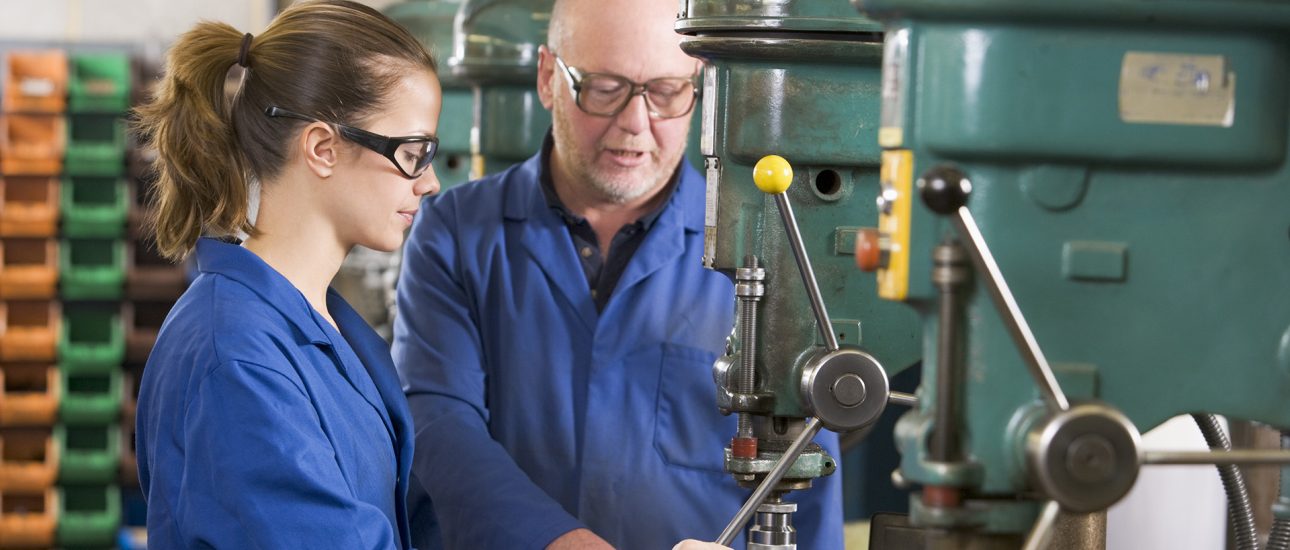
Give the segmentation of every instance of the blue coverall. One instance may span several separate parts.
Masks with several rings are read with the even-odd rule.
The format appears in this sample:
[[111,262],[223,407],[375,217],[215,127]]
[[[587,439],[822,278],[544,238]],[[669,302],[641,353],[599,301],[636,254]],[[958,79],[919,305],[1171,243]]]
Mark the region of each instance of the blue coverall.
[[339,332],[317,313],[290,282],[251,252],[239,246],[202,238],[196,249],[199,276],[168,315],[144,371],[138,404],[136,445],[140,483],[148,502],[148,546],[159,548],[313,548],[380,549],[410,548],[406,498],[413,445],[411,417],[388,351],[388,346],[337,293],[328,292],[328,310],[339,327]]
[[[735,431],[735,418],[718,414],[711,368],[733,326],[734,290],[727,276],[702,268],[705,181],[684,160],[677,189],[625,269],[602,313],[598,313],[565,223],[547,204],[539,186],[540,154],[508,170],[425,200],[408,242],[400,281],[393,353],[415,418],[417,445],[410,496],[414,543],[419,547],[482,550],[540,549],[567,531],[585,526],[620,549],[665,550],[683,538],[714,539],[748,495],[723,469],[723,449]],[[789,496],[801,505],[795,519],[802,549],[827,550],[842,548],[840,479],[837,475],[817,481],[814,489]],[[816,440],[838,457],[836,435],[825,433]]]

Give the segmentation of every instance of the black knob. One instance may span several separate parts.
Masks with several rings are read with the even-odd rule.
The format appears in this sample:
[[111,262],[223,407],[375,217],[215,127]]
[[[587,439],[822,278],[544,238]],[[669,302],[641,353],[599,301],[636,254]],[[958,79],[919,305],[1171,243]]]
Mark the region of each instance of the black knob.
[[927,172],[917,181],[921,196],[926,206],[933,211],[942,215],[950,215],[966,204],[971,192],[971,184],[966,175],[957,168],[951,165],[937,165]]

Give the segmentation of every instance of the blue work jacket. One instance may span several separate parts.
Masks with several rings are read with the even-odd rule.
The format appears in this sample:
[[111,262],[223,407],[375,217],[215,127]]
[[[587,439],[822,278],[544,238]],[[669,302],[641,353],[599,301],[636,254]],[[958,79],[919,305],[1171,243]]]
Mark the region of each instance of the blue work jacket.
[[412,420],[388,352],[388,346],[338,294],[328,291],[328,308],[340,332],[319,315],[289,281],[244,247],[201,238],[196,250],[199,275],[168,315],[145,368],[139,396],[136,445],[140,483],[147,500],[149,546],[160,548],[311,548],[386,549],[411,548],[406,509],[407,482],[413,451]]
[[[400,282],[393,354],[415,418],[418,442],[410,494],[414,544],[423,548],[490,550],[540,549],[569,530],[586,527],[620,549],[666,550],[683,538],[715,539],[748,495],[723,469],[723,449],[735,432],[736,419],[717,412],[712,366],[733,326],[734,288],[727,276],[702,268],[705,181],[686,161],[676,190],[625,269],[602,313],[598,312],[565,223],[547,204],[539,185],[539,155],[508,170],[426,200],[407,244]],[[787,497],[801,505],[795,519],[803,549],[826,550],[842,548],[840,479],[837,475],[817,481],[815,488]],[[837,436],[825,433],[816,440],[837,457]]]

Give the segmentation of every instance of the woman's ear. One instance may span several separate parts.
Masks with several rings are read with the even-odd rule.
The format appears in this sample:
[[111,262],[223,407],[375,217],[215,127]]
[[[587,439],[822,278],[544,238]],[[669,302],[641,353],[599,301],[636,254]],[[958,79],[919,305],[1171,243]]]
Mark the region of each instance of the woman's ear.
[[314,122],[304,128],[299,141],[306,164],[315,175],[321,178],[326,178],[331,176],[335,168],[339,154],[339,137],[331,126],[321,122]]

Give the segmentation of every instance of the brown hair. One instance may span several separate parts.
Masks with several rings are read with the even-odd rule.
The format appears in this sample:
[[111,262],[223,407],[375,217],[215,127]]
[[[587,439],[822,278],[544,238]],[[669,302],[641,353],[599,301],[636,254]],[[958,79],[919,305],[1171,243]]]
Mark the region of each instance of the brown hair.
[[[168,52],[164,76],[153,99],[137,109],[136,131],[157,148],[154,231],[161,254],[178,260],[189,252],[203,233],[219,236],[255,233],[247,218],[251,176],[262,182],[273,177],[283,168],[290,136],[303,122],[271,119],[263,114],[270,105],[308,115],[323,121],[358,124],[378,110],[409,69],[437,70],[432,56],[409,32],[374,9],[348,0],[323,0],[292,5],[277,16],[262,34],[253,37],[243,55],[244,35],[225,23],[202,22],[181,36]],[[242,55],[247,69],[238,93],[228,102],[223,87],[227,74]]]

